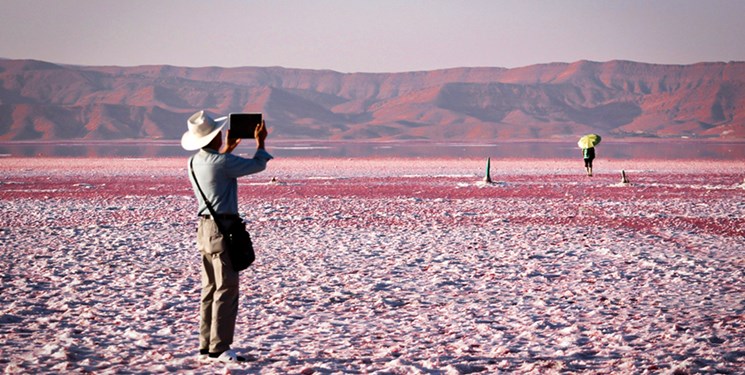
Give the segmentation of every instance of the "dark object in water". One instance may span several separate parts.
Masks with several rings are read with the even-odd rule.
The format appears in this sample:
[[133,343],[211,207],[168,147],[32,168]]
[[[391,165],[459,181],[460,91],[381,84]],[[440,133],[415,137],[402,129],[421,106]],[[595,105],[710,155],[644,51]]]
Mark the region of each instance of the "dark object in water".
[[486,172],[484,180],[485,183],[492,183],[492,181],[490,175],[490,158],[487,158]]

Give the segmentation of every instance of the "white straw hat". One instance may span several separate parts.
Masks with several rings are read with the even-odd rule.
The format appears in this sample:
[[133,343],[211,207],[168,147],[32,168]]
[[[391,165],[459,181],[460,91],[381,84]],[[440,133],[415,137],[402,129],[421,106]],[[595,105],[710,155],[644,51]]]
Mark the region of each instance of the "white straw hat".
[[187,150],[195,150],[200,149],[208,145],[214,138],[224,127],[227,123],[227,118],[219,118],[223,121],[218,122],[206,115],[203,110],[192,115],[187,121],[188,131],[183,134],[181,141],[182,147]]

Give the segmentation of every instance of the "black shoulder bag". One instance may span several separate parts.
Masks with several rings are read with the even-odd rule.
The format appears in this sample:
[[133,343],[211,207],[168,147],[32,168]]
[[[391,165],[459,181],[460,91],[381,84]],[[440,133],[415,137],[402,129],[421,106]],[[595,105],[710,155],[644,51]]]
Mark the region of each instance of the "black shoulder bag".
[[255,261],[255,255],[250,235],[246,229],[245,224],[239,217],[231,221],[228,228],[224,228],[219,219],[210,201],[208,200],[200,187],[193,169],[193,156],[191,157],[189,167],[196,186],[204,201],[210,213],[225,241],[233,269],[238,272],[247,268]]

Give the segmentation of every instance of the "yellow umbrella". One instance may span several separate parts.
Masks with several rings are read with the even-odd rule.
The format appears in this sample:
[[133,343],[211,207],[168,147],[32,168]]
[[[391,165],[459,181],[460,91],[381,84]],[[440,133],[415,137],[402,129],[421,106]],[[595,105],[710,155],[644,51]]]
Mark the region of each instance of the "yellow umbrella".
[[578,142],[578,146],[583,149],[589,148],[593,148],[594,147],[601,142],[601,136],[596,134],[587,134],[580,138]]

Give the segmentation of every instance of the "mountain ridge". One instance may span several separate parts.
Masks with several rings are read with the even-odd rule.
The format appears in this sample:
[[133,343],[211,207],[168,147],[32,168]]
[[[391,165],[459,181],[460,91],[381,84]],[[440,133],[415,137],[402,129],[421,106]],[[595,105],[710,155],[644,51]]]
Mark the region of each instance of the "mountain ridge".
[[178,139],[186,128],[185,122],[191,113],[203,109],[216,116],[234,112],[263,112],[276,139],[393,140],[494,140],[574,137],[591,131],[614,137],[715,138],[722,139],[745,138],[745,62],[707,62],[688,65],[660,65],[621,60],[598,62],[583,60],[577,62],[540,64],[517,68],[464,67],[427,71],[391,73],[355,73],[276,67],[182,67],[167,65],[148,65],[131,67],[62,65],[44,61],[0,59],[0,140],[151,139]]

